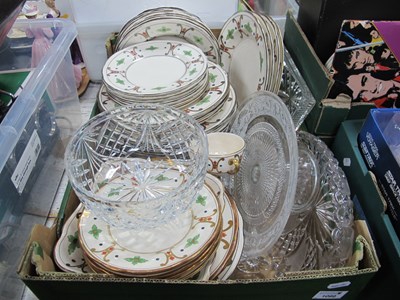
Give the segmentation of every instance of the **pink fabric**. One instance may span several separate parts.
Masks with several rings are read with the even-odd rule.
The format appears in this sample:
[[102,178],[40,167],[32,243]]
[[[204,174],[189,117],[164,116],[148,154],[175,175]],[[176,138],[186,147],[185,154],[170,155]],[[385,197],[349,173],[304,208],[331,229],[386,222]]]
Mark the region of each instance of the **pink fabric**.
[[82,70],[79,65],[73,65],[74,74],[76,86],[78,89],[82,80]]
[[45,54],[50,48],[52,44],[49,39],[53,37],[53,33],[50,28],[34,28],[32,29],[27,29],[26,32],[27,37],[33,37],[35,38],[32,45],[32,52],[31,65],[32,67],[36,67],[41,60]]
[[[50,28],[33,28],[31,29],[27,29],[26,32],[27,37],[33,37],[34,39],[32,46],[31,68],[35,68],[43,58],[52,45],[51,39],[55,36],[53,32]],[[56,72],[47,89],[49,96],[54,100],[63,99],[65,96],[65,92],[72,88],[72,87],[65,82],[64,77],[58,72],[63,72],[64,68],[63,67],[64,61],[62,61],[60,66]],[[76,88],[79,87],[82,80],[82,72],[81,68],[77,65],[73,65],[73,70]]]

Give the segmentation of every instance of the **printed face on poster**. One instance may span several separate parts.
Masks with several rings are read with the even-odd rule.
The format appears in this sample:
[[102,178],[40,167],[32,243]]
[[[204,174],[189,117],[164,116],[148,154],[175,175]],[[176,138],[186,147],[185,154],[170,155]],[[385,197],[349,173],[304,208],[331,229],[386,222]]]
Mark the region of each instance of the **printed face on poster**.
[[399,63],[400,53],[400,42],[394,37],[400,33],[400,22],[394,21],[387,21],[345,20],[342,25],[330,72],[335,82],[328,98],[334,98],[341,93],[349,95],[352,99],[352,102],[370,102],[374,103],[376,107],[382,108],[389,107],[400,107],[400,67]]

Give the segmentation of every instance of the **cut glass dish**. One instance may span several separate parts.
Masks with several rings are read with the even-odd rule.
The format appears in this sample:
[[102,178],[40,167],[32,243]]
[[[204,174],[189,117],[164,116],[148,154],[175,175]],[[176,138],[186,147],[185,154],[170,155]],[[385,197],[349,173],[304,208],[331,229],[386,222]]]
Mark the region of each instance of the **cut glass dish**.
[[290,55],[287,49],[284,49],[284,66],[280,89],[278,94],[283,101],[284,101],[288,108],[292,117],[296,129],[297,131],[305,119],[311,111],[315,104],[315,99]]
[[[234,177],[233,184],[230,188],[234,190],[235,200],[244,222],[244,246],[240,268],[245,271],[253,272],[260,272],[262,261],[262,253],[269,250],[275,243],[283,231],[293,205],[297,180],[298,154],[295,129],[288,109],[279,97],[272,93],[264,91],[260,91],[253,94],[246,99],[244,107],[240,111],[232,125],[231,132],[243,137],[246,144],[239,171]],[[231,180],[228,184],[232,184]]]
[[309,133],[299,131],[297,135],[299,154],[299,170],[295,201],[292,211],[283,233],[274,247],[272,252],[274,257],[279,257],[286,270],[293,271],[339,267],[344,266],[352,252],[354,234],[353,227],[353,206],[350,196],[350,189],[345,175],[331,151],[322,140]]

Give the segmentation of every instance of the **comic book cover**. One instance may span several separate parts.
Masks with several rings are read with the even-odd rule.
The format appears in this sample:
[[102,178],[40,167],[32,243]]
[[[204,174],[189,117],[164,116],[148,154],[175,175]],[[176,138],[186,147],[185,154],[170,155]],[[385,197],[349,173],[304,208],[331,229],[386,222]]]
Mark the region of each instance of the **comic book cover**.
[[329,98],[333,98],[342,93],[350,96],[353,104],[365,102],[374,103],[376,107],[380,108],[391,107],[400,107],[400,38],[400,21],[395,21],[345,20],[342,25],[337,45],[332,62],[330,71],[335,82],[330,92]]

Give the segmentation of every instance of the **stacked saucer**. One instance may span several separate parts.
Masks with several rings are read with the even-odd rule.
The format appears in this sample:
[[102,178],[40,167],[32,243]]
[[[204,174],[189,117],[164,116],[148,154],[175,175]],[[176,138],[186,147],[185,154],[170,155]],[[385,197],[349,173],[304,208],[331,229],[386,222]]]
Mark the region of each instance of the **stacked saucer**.
[[219,132],[224,132],[229,131],[232,120],[237,110],[238,105],[237,104],[235,91],[231,85],[230,88],[230,92],[227,99],[223,103],[222,107],[216,111],[216,113],[210,116],[205,120],[201,124],[205,130],[206,133]]
[[120,31],[115,44],[115,52],[135,44],[156,39],[166,39],[185,42],[195,45],[203,51],[209,60],[218,64],[220,63],[220,57],[218,43],[216,38],[208,26],[204,23],[196,16],[180,8],[168,7],[159,7],[161,8],[149,9],[139,14],[127,22]]
[[207,133],[222,131],[228,131],[231,120],[237,109],[236,94],[228,79],[228,76],[221,66],[211,62],[209,62],[209,86],[206,92],[198,102],[184,109],[186,113],[194,117],[203,127]]
[[218,112],[228,98],[230,93],[230,86],[227,74],[220,66],[214,63],[208,62],[209,84],[205,92],[202,96],[199,101],[190,106],[183,110],[191,116],[201,123],[209,118]]
[[222,226],[222,231],[220,240],[215,253],[208,262],[202,269],[197,279],[201,280],[216,279],[224,280],[228,279],[236,267],[243,248],[243,222],[233,199],[225,192],[221,181],[213,175],[207,174],[205,182],[218,196],[221,204]]

